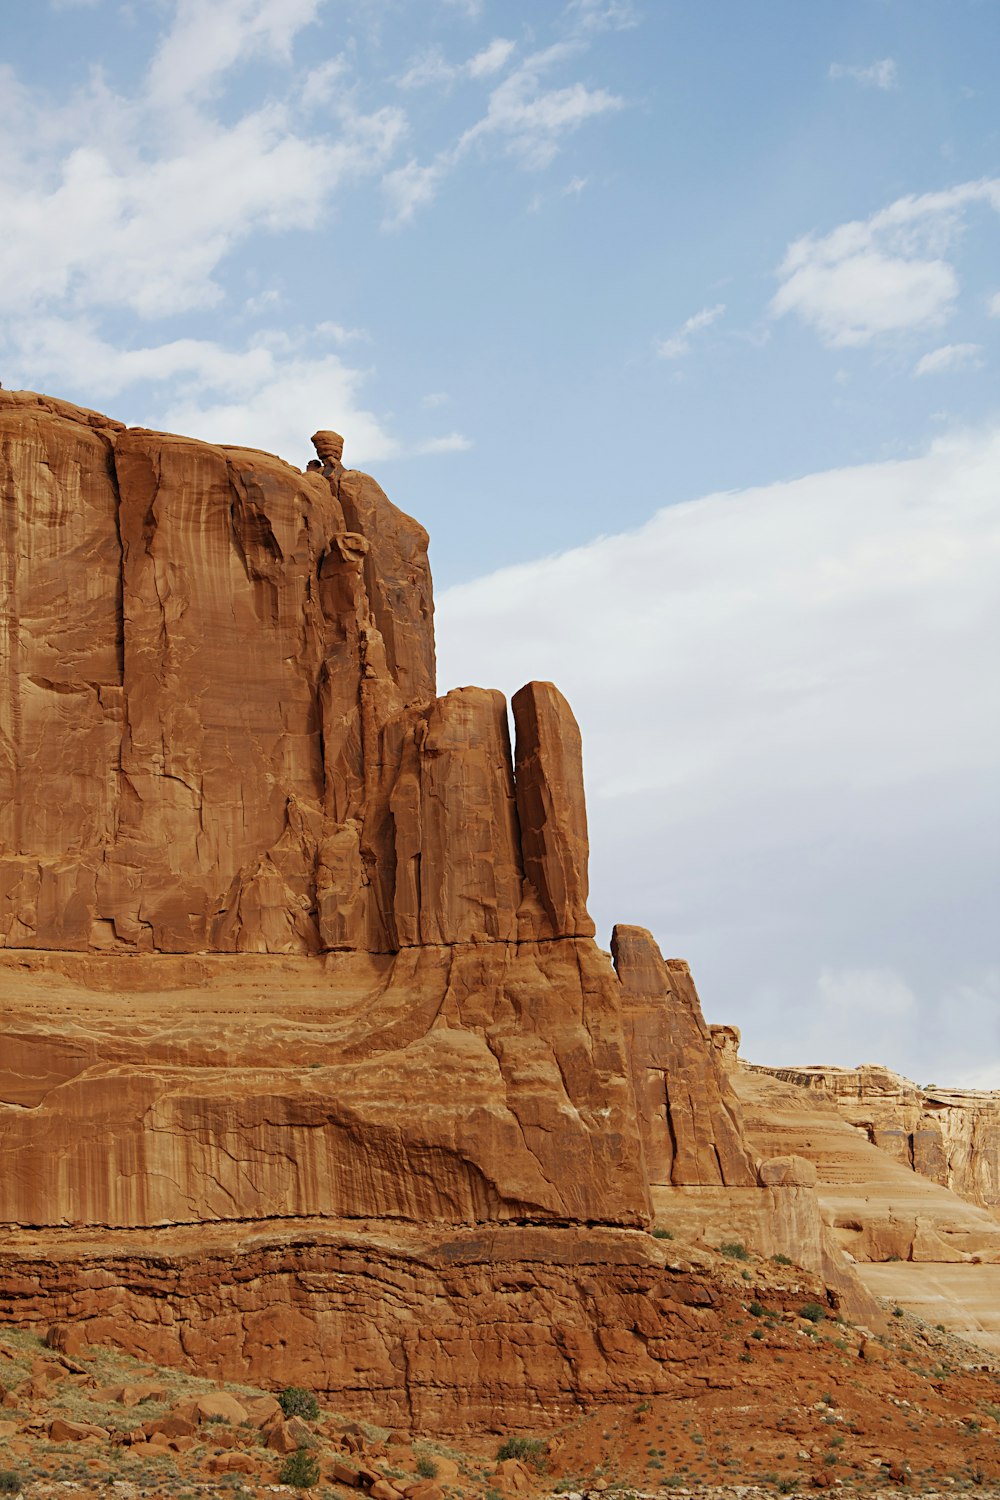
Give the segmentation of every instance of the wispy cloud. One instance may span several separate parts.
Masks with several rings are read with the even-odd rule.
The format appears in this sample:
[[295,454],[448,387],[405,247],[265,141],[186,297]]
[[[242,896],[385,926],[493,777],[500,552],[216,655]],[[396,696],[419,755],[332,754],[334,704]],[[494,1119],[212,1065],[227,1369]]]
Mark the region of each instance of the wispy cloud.
[[688,318],[672,336],[657,342],[656,351],[659,357],[671,360],[681,358],[690,351],[692,335],[713,325],[725,312],[725,304],[720,303],[702,310]]
[[640,24],[640,12],[632,0],[571,0],[566,10],[570,21],[584,31],[593,33],[608,30],[629,30]]
[[442,436],[423,440],[414,446],[412,451],[418,455],[433,455],[464,452],[471,450],[473,443],[469,438],[459,432],[453,432]]
[[27,316],[38,310],[127,309],[146,319],[218,304],[224,294],[215,273],[229,254],[251,235],[312,227],[340,187],[363,176],[382,173],[406,130],[405,115],[393,106],[367,111],[342,87],[319,133],[304,131],[295,121],[296,79],[287,77],[288,96],[242,113],[216,111],[211,99],[229,70],[262,51],[281,58],[319,9],[317,0],[183,0],[133,94],[116,94],[97,76],[57,107],[5,76],[9,124],[0,169],[0,204],[4,225],[0,246],[0,315]]
[[794,314],[817,331],[824,342],[833,347],[860,346],[878,337],[940,326],[950,314],[959,290],[957,272],[947,257],[971,204],[987,204],[1000,213],[1000,179],[981,179],[938,192],[901,198],[867,220],[848,222],[824,236],[809,234],[792,243],[778,272],[782,285],[770,304],[773,315]]
[[866,66],[845,64],[837,62],[830,63],[829,74],[830,79],[849,79],[863,86],[876,88],[887,91],[898,87],[898,71],[896,62],[891,56]]
[[978,367],[981,363],[982,346],[976,343],[956,343],[942,346],[923,355],[914,366],[915,376],[922,376]]
[[433,201],[449,169],[448,160],[441,158],[423,166],[415,158],[386,174],[381,184],[386,207],[382,222],[384,229],[398,229],[410,222],[418,210]]
[[260,54],[290,60],[292,42],[299,31],[316,20],[323,0],[178,0],[174,22],[158,49],[150,68],[146,85],[151,102],[158,107],[171,107],[192,99],[204,99],[216,89],[223,76],[236,65]]
[[462,134],[456,149],[460,155],[475,145],[496,139],[527,168],[541,168],[549,165],[557,154],[563,139],[593,118],[623,109],[625,100],[602,88],[593,89],[578,81],[564,87],[546,88],[542,80],[551,70],[574,53],[572,44],[560,43],[529,56],[491,92],[485,116]]
[[484,48],[462,63],[449,63],[438,47],[421,54],[399,79],[399,86],[404,89],[413,89],[453,82],[462,79],[475,80],[487,78],[503,70],[516,49],[515,41],[503,38],[495,38]]
[[[566,139],[592,119],[623,109],[626,101],[604,89],[591,88],[579,81],[563,86],[547,87],[550,73],[579,56],[587,43],[570,39],[525,57],[490,92],[484,114],[462,132],[456,141],[425,164],[414,158],[385,174],[382,185],[387,207],[382,226],[391,230],[402,227],[435,198],[443,182],[471,152],[494,150],[513,157],[522,168],[542,170],[556,158]],[[455,70],[437,56],[426,57],[409,71],[410,86],[429,81],[433,69],[443,68],[447,77],[455,76]],[[476,58],[491,57],[502,70],[512,52],[513,44],[495,42]],[[577,192],[585,185],[586,178],[574,178],[566,191]],[[536,199],[531,206],[537,208],[542,200]],[[486,76],[482,68],[476,77]]]

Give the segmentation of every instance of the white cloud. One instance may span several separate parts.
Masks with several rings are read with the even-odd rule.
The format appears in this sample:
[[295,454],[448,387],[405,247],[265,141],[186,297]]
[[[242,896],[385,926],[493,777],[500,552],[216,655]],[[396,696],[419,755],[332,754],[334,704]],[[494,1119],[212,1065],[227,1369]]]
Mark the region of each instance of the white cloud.
[[[582,723],[589,797],[592,911],[604,936],[613,920],[637,921],[656,930],[665,947],[692,960],[710,1016],[743,1025],[747,1053],[759,1060],[856,1063],[865,1054],[927,1078],[952,1023],[942,1009],[939,1033],[931,1025],[944,996],[995,957],[986,894],[1000,882],[995,831],[1000,822],[1000,700],[992,688],[1000,626],[1000,431],[953,435],[912,460],[845,469],[668,507],[641,528],[446,590],[437,602],[440,691],[473,680],[511,693],[530,677],[556,681]],[[878,1026],[856,1008],[837,1030],[819,1014],[817,983],[828,975],[885,973]],[[984,1045],[998,1053],[997,1009],[948,1059],[950,1069],[974,1065]],[[916,996],[916,1007],[899,1016],[905,987]]]
[[[550,165],[568,137],[590,119],[624,108],[624,100],[602,89],[590,89],[580,82],[549,89],[542,82],[549,71],[577,56],[585,44],[579,41],[560,42],[523,60],[490,92],[486,113],[460,135],[457,141],[424,165],[415,158],[385,174],[382,185],[387,205],[382,227],[392,230],[402,227],[435,198],[443,181],[473,149],[485,149],[494,144],[525,168],[540,169]],[[410,86],[456,76],[456,71],[437,54],[428,54],[410,69],[403,81]],[[495,48],[513,49],[513,44],[494,42],[477,57],[492,56]],[[587,179],[574,178],[566,191],[581,191]],[[536,195],[528,209],[536,212],[543,201]]]
[[[224,123],[201,110],[189,110],[174,128],[142,88],[134,99],[113,94],[99,80],[55,109],[20,86],[8,71],[0,79],[8,118],[20,124],[8,130],[0,166],[0,314],[22,315],[35,308],[128,309],[144,317],[167,316],[219,302],[223,294],[215,273],[231,251],[251,234],[312,227],[338,188],[361,175],[381,172],[405,131],[405,116],[391,107],[365,113],[347,93],[339,97],[331,126],[320,136],[297,132],[289,104],[272,103]],[[217,8],[189,3],[180,7],[175,26],[159,51],[152,72],[165,68],[179,36],[192,45],[197,20],[223,29],[200,61],[198,76],[206,86],[226,63],[258,43],[279,46],[313,8],[300,3],[287,8],[247,1]],[[246,20],[246,33],[239,33],[237,11]]]
[[386,211],[382,222],[385,229],[397,229],[409,222],[418,210],[431,202],[436,196],[440,184],[447,173],[447,164],[441,160],[424,165],[412,160],[386,174],[382,182],[382,189],[386,202]]
[[223,75],[233,67],[257,55],[290,60],[292,42],[299,31],[315,20],[323,0],[178,0],[174,22],[158,48],[149,71],[147,86],[152,105],[162,108],[209,96],[217,87]]
[[524,166],[537,169],[548,165],[558,153],[562,140],[589,120],[624,108],[624,100],[604,89],[590,89],[579,81],[561,88],[545,88],[541,81],[548,71],[575,53],[575,44],[559,43],[524,59],[490,94],[486,115],[463,134],[456,149],[456,155],[492,138],[498,139],[509,153],[517,157]]
[[940,192],[902,198],[866,220],[843,224],[825,236],[807,235],[790,245],[779,273],[782,283],[770,306],[774,315],[795,314],[832,347],[857,346],[883,336],[939,326],[948,318],[960,288],[954,266],[945,257],[961,231],[964,215],[972,204],[983,203],[1000,213],[1000,179],[983,179]]
[[882,90],[893,90],[898,84],[898,71],[894,58],[888,57],[867,66],[848,65],[835,62],[830,65],[829,74],[831,79],[847,78],[864,86],[875,87]]
[[570,20],[585,32],[597,32],[607,30],[624,30],[631,29],[638,25],[640,19],[638,11],[632,0],[571,0],[566,10]]
[[484,48],[463,63],[455,64],[448,62],[439,48],[433,48],[421,54],[409,67],[399,80],[399,87],[406,89],[414,89],[463,79],[480,80],[503,70],[516,48],[516,44],[509,39],[495,38]]
[[988,304],[988,309],[990,316],[1000,317],[1000,291],[990,297]]
[[369,371],[349,365],[329,347],[363,337],[362,333],[323,322],[306,334],[261,334],[243,348],[229,349],[212,340],[187,338],[126,350],[105,340],[85,321],[46,317],[27,321],[11,331],[6,354],[7,385],[41,386],[48,382],[80,393],[89,403],[106,403],[123,397],[141,412],[154,405],[163,427],[216,443],[244,444],[274,452],[293,462],[305,462],[310,432],[330,426],[347,436],[349,462],[359,466],[402,456],[461,451],[472,444],[458,433],[402,445],[360,398]]
[[718,320],[725,312],[725,303],[705,308],[687,319],[674,335],[658,342],[656,347],[659,357],[667,359],[680,358],[689,352],[691,344],[691,335],[710,326]]
[[497,37],[465,64],[466,73],[473,78],[481,78],[490,76],[502,70],[506,65],[515,50],[515,43],[507,39]]
[[942,346],[923,355],[918,361],[914,370],[915,376],[921,376],[977,367],[981,362],[980,358],[982,346],[975,343],[960,343]]

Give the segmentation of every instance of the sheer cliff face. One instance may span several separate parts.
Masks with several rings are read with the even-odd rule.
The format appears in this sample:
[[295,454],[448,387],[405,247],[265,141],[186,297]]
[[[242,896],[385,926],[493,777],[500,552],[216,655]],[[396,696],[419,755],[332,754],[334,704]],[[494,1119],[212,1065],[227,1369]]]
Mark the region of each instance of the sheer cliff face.
[[530,684],[515,700],[517,779],[502,696],[467,688],[435,700],[431,588],[425,531],[393,506],[371,478],[328,464],[329,474],[302,473],[272,456],[132,429],[47,398],[0,391],[0,664],[0,944],[18,948],[309,953],[332,949],[392,952],[414,945],[586,935],[586,833],[578,732],[565,700],[548,684]]

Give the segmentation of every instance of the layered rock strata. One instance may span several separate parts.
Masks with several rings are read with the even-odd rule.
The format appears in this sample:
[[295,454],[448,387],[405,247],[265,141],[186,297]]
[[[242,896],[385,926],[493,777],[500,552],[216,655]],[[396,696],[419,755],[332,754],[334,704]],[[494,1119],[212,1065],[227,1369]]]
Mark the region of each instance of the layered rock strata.
[[154,1247],[128,1234],[102,1246],[70,1234],[51,1237],[44,1261],[33,1244],[9,1243],[0,1266],[0,1320],[42,1327],[54,1317],[71,1321],[93,1340],[112,1342],[137,1355],[224,1379],[293,1383],[334,1395],[337,1408],[392,1426],[446,1434],[545,1430],[581,1410],[662,1393],[684,1398],[735,1383],[723,1331],[740,1306],[737,1297],[714,1286],[702,1268],[673,1265],[650,1237],[607,1230],[499,1228],[441,1236],[425,1230],[366,1225],[364,1231],[303,1220],[277,1232],[163,1231]]
[[866,1065],[853,1069],[814,1066],[795,1069],[767,1069],[774,1076],[814,1091],[833,1102],[841,1114],[875,1145],[912,1170],[995,1214],[1000,1210],[1000,1093],[983,1090],[952,1090],[933,1084],[920,1086],[885,1067]]
[[65,1317],[155,1357],[315,1384],[342,1403],[427,1427],[530,1420],[580,1402],[703,1382],[717,1350],[711,1288],[666,1265],[644,1229],[682,1203],[717,1245],[727,1203],[738,1202],[752,1242],[785,1247],[798,1233],[802,1257],[841,1294],[804,1162],[771,1161],[748,1140],[724,1045],[706,1029],[689,971],[638,928],[616,928],[610,958],[596,947],[587,906],[587,833],[579,728],[554,685],[530,682],[512,698],[513,747],[503,695],[471,686],[437,697],[426,532],[392,505],[372,478],[344,468],[339,434],[316,433],[317,460],[304,472],[266,454],[133,429],[45,397],[0,391],[0,1161],[0,1316],[42,1323]]

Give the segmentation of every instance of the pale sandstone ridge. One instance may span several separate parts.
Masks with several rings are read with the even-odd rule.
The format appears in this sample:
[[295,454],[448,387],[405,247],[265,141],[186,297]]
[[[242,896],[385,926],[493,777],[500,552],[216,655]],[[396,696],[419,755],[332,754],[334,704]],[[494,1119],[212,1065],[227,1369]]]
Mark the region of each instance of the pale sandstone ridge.
[[0,944],[19,948],[312,953],[335,948],[388,953],[419,944],[591,936],[586,906],[587,839],[578,730],[567,704],[550,684],[531,684],[516,697],[517,746],[512,754],[503,697],[472,687],[435,699],[433,607],[425,530],[393,506],[372,478],[342,468],[339,434],[315,434],[323,470],[303,473],[271,455],[134,429],[50,398],[0,390],[0,491],[3,497],[0,614]]
[[741,1102],[745,1132],[752,1147],[760,1157],[793,1153],[811,1162],[817,1175],[816,1193],[826,1233],[856,1263],[855,1270],[871,1292],[887,1297],[993,1349],[1000,1351],[1000,1226],[995,1215],[915,1171],[909,1161],[880,1148],[844,1116],[832,1092],[815,1086],[814,1071],[743,1066],[730,1075]]
[[923,1087],[883,1066],[863,1065],[853,1069],[815,1066],[766,1070],[774,1076],[815,1091],[834,1103],[842,1115],[874,1144],[906,1166],[973,1203],[996,1213],[1000,1206],[1000,1093],[984,1090],[945,1089],[933,1083]]

